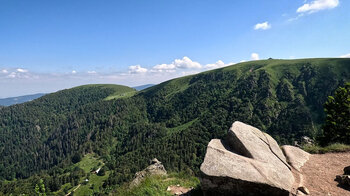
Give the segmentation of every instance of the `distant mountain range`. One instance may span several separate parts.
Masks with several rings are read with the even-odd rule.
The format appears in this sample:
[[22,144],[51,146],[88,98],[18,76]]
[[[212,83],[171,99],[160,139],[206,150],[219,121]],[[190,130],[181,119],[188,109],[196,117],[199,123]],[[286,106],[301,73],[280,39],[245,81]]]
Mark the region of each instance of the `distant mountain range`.
[[43,93],[39,93],[37,94],[27,95],[15,97],[12,97],[0,99],[0,106],[8,106],[16,104],[18,104],[26,102],[31,101],[38,98],[44,96],[42,95],[46,95]]
[[[34,100],[41,97],[46,94],[44,93],[38,93],[36,94],[26,95],[15,97],[4,98],[0,99],[0,106],[8,106],[16,104],[19,104]],[[140,91],[146,89],[155,85],[156,84],[147,84],[143,85],[132,87],[138,91]]]

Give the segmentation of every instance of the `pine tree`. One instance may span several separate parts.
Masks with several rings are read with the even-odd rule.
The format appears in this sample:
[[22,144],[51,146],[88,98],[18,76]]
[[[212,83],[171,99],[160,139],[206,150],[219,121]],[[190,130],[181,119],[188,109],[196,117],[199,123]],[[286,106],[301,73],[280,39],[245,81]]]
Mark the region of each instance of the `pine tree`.
[[337,142],[341,143],[350,144],[350,83],[346,83],[344,87],[341,87],[336,90],[334,97],[330,95],[324,105],[324,109],[326,114],[326,119],[325,123],[323,127],[324,133],[323,140],[323,144],[335,143]]
[[46,192],[45,194],[46,191],[45,186],[42,179],[41,178],[39,184],[36,184],[35,189],[36,194],[39,196],[46,196]]

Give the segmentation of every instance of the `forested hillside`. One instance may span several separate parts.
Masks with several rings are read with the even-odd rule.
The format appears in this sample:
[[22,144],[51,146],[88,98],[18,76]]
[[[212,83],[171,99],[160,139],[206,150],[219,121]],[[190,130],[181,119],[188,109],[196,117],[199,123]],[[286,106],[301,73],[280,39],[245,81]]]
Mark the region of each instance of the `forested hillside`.
[[[80,132],[70,131],[71,127],[78,128],[81,124],[75,120],[77,116],[88,118],[90,107],[103,103],[103,99],[114,93],[123,93],[135,90],[128,87],[113,85],[87,85],[79,87],[60,91],[56,93],[50,94],[28,103],[10,106],[0,110],[0,156],[2,157],[0,161],[0,179],[25,178],[43,169],[47,169],[62,162],[70,155],[74,152],[78,151],[85,140],[82,136],[85,134],[87,127],[83,126],[85,130],[80,130]],[[99,115],[94,117],[99,120]]]
[[[213,138],[223,138],[232,123],[237,120],[253,125],[270,134],[281,144],[290,143],[304,135],[314,137],[320,133],[320,127],[324,120],[323,105],[328,95],[332,95],[335,89],[350,79],[350,59],[322,59],[276,60],[265,60],[242,63],[219,69],[168,81],[136,93],[128,90],[116,93],[114,88],[102,86],[84,86],[47,95],[32,102],[0,109],[0,179],[25,178],[44,170],[49,172],[55,168],[63,168],[72,163],[72,156],[76,154],[83,155],[92,151],[102,157],[110,173],[102,188],[108,193],[113,187],[131,179],[135,172],[145,167],[150,159],[156,157],[171,171],[185,171],[196,174],[203,159],[207,143]],[[4,193],[11,192],[16,185],[9,183],[0,188]],[[65,182],[57,182],[60,187]]]

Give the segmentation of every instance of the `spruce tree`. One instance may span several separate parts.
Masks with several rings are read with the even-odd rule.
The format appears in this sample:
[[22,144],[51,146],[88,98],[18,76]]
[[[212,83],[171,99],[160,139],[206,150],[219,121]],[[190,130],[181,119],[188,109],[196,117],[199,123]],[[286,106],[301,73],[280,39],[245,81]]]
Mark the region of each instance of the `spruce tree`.
[[346,83],[344,87],[339,87],[335,92],[334,96],[329,96],[325,104],[324,105],[324,109],[326,114],[326,118],[325,123],[323,127],[324,132],[323,139],[323,144],[335,143],[337,142],[346,144],[350,144],[350,83]]

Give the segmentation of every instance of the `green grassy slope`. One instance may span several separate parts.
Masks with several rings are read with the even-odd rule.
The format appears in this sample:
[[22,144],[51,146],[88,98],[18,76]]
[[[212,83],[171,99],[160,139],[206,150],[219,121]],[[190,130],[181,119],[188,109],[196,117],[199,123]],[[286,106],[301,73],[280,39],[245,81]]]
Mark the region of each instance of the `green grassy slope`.
[[148,177],[138,186],[130,189],[128,183],[112,192],[112,195],[128,196],[149,195],[156,195],[169,196],[173,195],[170,191],[166,191],[169,186],[180,186],[186,188],[192,188],[191,195],[196,196],[202,195],[200,189],[200,183],[198,178],[189,175],[184,173],[171,173],[167,176],[154,176]]

